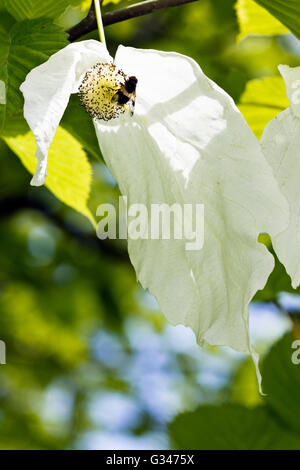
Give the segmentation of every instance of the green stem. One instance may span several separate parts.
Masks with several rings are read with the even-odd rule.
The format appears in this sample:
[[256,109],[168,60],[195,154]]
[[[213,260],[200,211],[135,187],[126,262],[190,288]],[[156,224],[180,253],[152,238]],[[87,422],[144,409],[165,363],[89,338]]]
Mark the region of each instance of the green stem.
[[98,0],[94,0],[96,17],[97,21],[98,28],[100,40],[106,48],[106,42],[105,37],[101,11],[100,5],[100,1]]

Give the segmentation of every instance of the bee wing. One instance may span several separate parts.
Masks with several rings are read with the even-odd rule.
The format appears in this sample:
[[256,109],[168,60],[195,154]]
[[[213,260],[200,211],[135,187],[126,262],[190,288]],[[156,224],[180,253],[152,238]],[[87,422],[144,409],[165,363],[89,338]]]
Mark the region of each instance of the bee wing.
[[136,95],[134,93],[133,95],[128,102],[127,105],[129,111],[131,116],[133,116],[135,108]]

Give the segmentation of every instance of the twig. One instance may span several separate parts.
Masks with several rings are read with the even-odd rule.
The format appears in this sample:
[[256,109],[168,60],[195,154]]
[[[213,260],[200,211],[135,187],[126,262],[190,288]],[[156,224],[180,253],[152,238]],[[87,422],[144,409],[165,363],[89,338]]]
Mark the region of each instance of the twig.
[[300,340],[300,329],[296,318],[295,315],[290,314],[290,319],[292,323],[292,333],[295,339]]
[[86,34],[90,31],[97,28],[97,22],[96,18],[94,2],[93,1],[87,16],[80,22],[68,30],[69,35],[69,39],[71,42]]
[[[104,14],[102,18],[104,27],[106,26],[127,20],[133,18],[149,14],[159,10],[177,6],[197,1],[199,0],[147,0],[124,8],[111,11]],[[94,8],[93,10],[92,6],[86,18],[76,25],[68,30],[69,36],[69,40],[72,42],[97,28],[97,23]]]
[[108,240],[100,240],[95,235],[91,235],[85,232],[61,218],[56,214],[50,211],[43,202],[33,197],[28,198],[25,196],[21,195],[19,196],[11,197],[1,200],[0,211],[0,222],[24,209],[32,210],[40,213],[47,217],[54,224],[82,245],[103,255],[106,255],[114,258],[120,261],[129,263],[129,257],[125,248],[124,249],[116,243],[111,242]]
[[300,328],[297,321],[295,314],[294,314],[283,307],[277,299],[272,301],[274,302],[273,303],[284,315],[288,316],[289,320],[290,320],[292,329],[292,333],[295,339],[300,340]]

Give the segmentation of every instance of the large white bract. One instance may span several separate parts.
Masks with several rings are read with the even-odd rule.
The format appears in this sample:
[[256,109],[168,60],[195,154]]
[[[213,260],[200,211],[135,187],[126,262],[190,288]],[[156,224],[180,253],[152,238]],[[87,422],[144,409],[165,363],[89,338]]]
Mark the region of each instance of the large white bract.
[[[183,324],[192,328],[200,344],[204,342],[215,345],[226,345],[243,352],[251,353],[257,365],[257,357],[251,346],[248,325],[248,305],[257,290],[263,288],[274,264],[273,258],[264,246],[256,241],[260,232],[268,232],[273,238],[287,227],[288,208],[285,200],[280,193],[272,172],[262,153],[258,142],[231,98],[205,75],[194,61],[180,54],[130,48],[120,46],[115,57],[115,64],[129,76],[133,75],[138,78],[136,109],[133,117],[126,113],[108,122],[93,120],[103,156],[129,203],[142,203],[149,207],[153,203],[205,204],[205,242],[201,251],[185,251],[186,240],[129,240],[129,254],[141,284],[154,295],[168,320],[174,325]],[[96,63],[112,60],[104,46],[95,41],[86,41],[70,45],[53,56],[45,63],[30,72],[21,88],[25,98],[24,114],[36,137],[38,165],[32,184],[42,184],[45,177],[47,151],[71,94],[76,93],[85,71]]]

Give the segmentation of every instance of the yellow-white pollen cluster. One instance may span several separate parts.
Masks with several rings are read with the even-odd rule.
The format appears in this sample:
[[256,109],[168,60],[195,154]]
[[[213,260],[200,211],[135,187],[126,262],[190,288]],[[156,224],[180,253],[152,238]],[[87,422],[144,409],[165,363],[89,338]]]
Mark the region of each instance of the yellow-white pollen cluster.
[[117,93],[125,83],[126,79],[126,76],[123,71],[117,69],[115,65],[110,63],[98,63],[88,70],[79,88],[79,93],[82,104],[90,115],[93,117],[107,121],[116,118],[126,111],[124,105],[118,103]]

